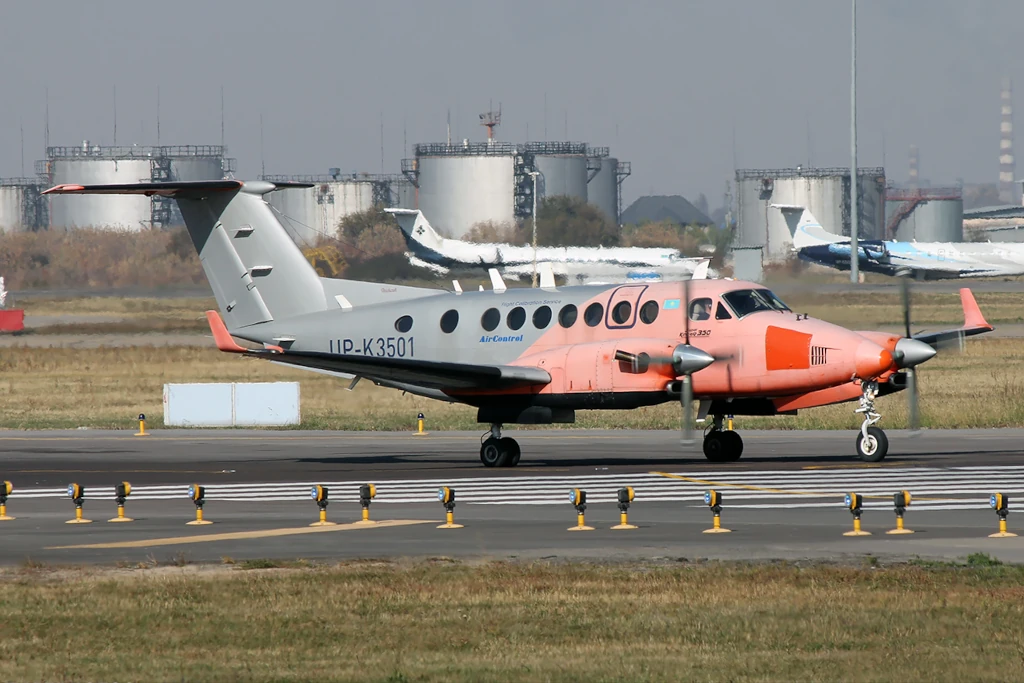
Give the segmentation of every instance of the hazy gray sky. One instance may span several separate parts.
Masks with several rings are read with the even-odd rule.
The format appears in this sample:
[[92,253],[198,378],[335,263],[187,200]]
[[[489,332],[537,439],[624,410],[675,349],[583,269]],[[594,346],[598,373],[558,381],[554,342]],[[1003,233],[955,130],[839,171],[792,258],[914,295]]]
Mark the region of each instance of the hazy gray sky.
[[[408,144],[445,140],[446,111],[451,110],[453,138],[483,139],[476,114],[501,101],[504,119],[497,136],[505,140],[542,139],[569,139],[610,146],[614,155],[634,165],[623,191],[627,202],[644,193],[707,194],[713,207],[720,204],[725,181],[733,175],[733,131],[738,165],[752,167],[849,164],[849,0],[553,1],[309,1],[19,2],[0,3],[0,42],[5,100],[0,116],[0,176],[21,175],[19,123],[24,124],[26,172],[43,153],[44,89],[49,88],[50,144],[113,143],[113,88],[117,89],[117,143],[156,144],[157,85],[160,89],[162,144],[219,144],[221,85],[226,93],[226,144],[238,162],[239,178],[260,173],[260,113],[264,120],[264,155],[267,173],[324,173],[328,167],[375,172],[381,171],[380,120],[384,122],[384,171],[398,173],[405,129]],[[892,179],[906,180],[908,145],[920,146],[921,176],[934,182],[997,180],[1000,78],[1006,74],[1017,83],[1017,121],[1024,124],[1024,3],[1017,0],[863,0],[859,2],[859,130],[862,166],[885,164]]]

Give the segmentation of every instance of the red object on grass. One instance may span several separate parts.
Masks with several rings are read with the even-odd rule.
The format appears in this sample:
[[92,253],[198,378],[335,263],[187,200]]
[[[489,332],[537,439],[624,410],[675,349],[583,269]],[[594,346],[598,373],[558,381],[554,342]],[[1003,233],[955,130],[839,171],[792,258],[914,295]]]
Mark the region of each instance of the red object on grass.
[[19,332],[24,330],[24,309],[7,309],[5,310],[0,310],[0,332]]

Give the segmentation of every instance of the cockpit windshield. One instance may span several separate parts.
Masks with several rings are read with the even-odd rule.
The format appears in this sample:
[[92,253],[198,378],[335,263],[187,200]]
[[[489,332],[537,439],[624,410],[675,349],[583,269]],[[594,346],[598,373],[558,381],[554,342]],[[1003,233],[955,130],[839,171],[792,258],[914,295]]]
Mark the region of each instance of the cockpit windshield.
[[790,312],[790,308],[768,289],[759,289],[755,291],[762,296],[775,310]]
[[742,318],[752,313],[760,311],[789,311],[788,307],[771,292],[766,289],[755,290],[747,289],[728,292],[721,296],[734,311],[738,318]]

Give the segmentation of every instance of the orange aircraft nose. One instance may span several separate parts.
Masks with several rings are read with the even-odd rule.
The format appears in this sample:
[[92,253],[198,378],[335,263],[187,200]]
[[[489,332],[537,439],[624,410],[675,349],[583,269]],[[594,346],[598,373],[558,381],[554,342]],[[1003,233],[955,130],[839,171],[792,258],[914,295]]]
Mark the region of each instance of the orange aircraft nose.
[[871,341],[865,340],[858,345],[855,358],[856,376],[861,379],[873,379],[892,367],[893,359],[891,353],[886,349]]

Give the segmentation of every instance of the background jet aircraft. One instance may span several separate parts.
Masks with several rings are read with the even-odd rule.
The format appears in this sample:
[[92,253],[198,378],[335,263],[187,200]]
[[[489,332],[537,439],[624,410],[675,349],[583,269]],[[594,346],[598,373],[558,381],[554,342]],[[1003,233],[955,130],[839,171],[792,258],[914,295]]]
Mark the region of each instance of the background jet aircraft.
[[[1024,274],[1024,244],[982,242],[940,243],[858,240],[859,266],[861,270],[896,276],[907,270],[919,279],[961,278],[999,276],[1014,276]],[[851,238],[834,234],[824,229],[810,211],[803,206],[771,204],[784,214],[793,237],[793,246],[801,259],[841,270],[850,270]]]
[[[573,283],[652,281],[706,278],[709,259],[684,257],[676,249],[627,247],[604,248],[596,247],[545,247],[536,249],[536,262],[551,262],[554,273]],[[410,263],[443,273],[452,268],[498,268],[503,275],[520,278],[532,276],[535,255],[533,247],[507,244],[481,244],[445,238],[434,230],[420,210],[386,209],[398,221],[409,249]]]
[[[769,290],[755,283],[727,280],[699,280],[668,283],[455,292],[319,277],[275,217],[263,195],[290,184],[225,180],[117,185],[60,185],[45,194],[154,194],[175,197],[221,311],[206,312],[218,349],[349,378],[354,377],[427,397],[476,406],[478,421],[491,426],[479,449],[484,466],[515,466],[521,457],[518,443],[500,433],[504,424],[573,423],[576,410],[632,408],[680,400],[685,443],[690,435],[692,401],[699,401],[698,416],[712,418],[703,440],[704,455],[714,463],[739,460],[744,446],[738,433],[723,428],[725,415],[789,415],[800,409],[857,400],[864,419],[856,440],[857,453],[866,460],[881,461],[889,448],[874,401],[878,396],[908,388],[912,416],[916,415],[917,395],[912,369],[933,356],[940,341],[990,331],[969,290],[961,291],[966,324],[961,329],[911,337],[909,303],[904,303],[905,336],[879,332],[856,332],[793,312]],[[254,349],[241,346],[234,337],[259,345]]]

